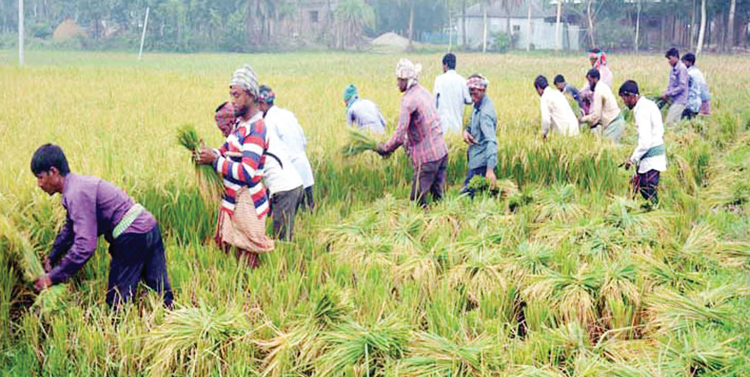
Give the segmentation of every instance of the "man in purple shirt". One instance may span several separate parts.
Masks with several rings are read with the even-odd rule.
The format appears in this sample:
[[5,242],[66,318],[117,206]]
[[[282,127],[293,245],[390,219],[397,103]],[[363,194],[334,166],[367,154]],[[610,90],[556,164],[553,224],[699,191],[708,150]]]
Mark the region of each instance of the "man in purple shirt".
[[666,118],[665,125],[669,126],[679,122],[687,104],[689,89],[689,75],[686,66],[680,60],[679,51],[675,48],[670,48],[665,55],[672,67],[670,74],[668,86],[662,97],[662,100],[671,102]]
[[407,59],[402,59],[398,62],[396,73],[399,90],[404,93],[401,103],[398,124],[392,137],[386,143],[377,146],[376,151],[383,156],[388,156],[403,144],[412,162],[414,172],[410,199],[418,201],[423,208],[426,204],[426,196],[429,192],[435,201],[441,199],[445,188],[447,161],[447,149],[444,139],[439,116],[431,95],[425,88],[418,84],[418,77],[421,70],[421,65],[415,65]]
[[44,261],[45,273],[34,282],[35,290],[40,291],[52,285],[64,282],[77,273],[93,254],[96,248],[98,236],[103,235],[110,245],[109,251],[111,256],[109,280],[106,302],[116,310],[120,304],[131,300],[141,279],[150,288],[162,294],[165,306],[172,307],[173,296],[167,274],[164,250],[160,230],[154,217],[125,193],[110,183],[95,177],[77,175],[70,172],[67,160],[61,148],[51,144],[44,144],[34,154],[31,161],[31,169],[38,181],[38,186],[49,195],[61,194],[62,203],[67,211],[66,222],[56,238],[49,255]]

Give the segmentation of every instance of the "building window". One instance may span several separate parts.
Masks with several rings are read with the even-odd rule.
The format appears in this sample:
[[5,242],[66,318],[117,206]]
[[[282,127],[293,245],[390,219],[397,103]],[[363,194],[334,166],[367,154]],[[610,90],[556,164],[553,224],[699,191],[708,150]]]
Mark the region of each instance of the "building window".
[[513,25],[513,31],[514,33],[519,32],[520,32],[520,25]]
[[310,17],[311,23],[318,23],[319,21],[319,13],[316,9],[316,11],[310,11]]

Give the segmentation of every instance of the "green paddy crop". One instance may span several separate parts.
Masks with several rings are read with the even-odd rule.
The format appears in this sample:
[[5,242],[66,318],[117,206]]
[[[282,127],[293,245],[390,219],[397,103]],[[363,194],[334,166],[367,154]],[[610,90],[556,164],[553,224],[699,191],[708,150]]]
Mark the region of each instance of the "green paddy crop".
[[[750,369],[750,128],[748,110],[750,79],[745,57],[702,56],[698,63],[711,85],[713,115],[666,129],[669,168],[662,176],[659,206],[651,207],[629,193],[630,172],[619,167],[637,142],[631,122],[622,146],[608,145],[586,131],[578,138],[541,140],[537,96],[531,81],[539,74],[564,74],[571,83],[584,82],[586,56],[458,54],[460,73],[482,72],[492,80],[488,92],[498,110],[498,187],[475,181],[480,191],[473,200],[460,194],[466,168],[465,147],[459,135],[449,135],[448,191],[444,200],[423,210],[408,201],[412,167],[401,151],[386,159],[369,152],[376,139],[347,132],[341,89],[356,83],[362,96],[376,102],[394,131],[400,96],[393,71],[399,56],[333,53],[226,55],[149,55],[139,63],[129,54],[30,51],[24,69],[13,67],[10,51],[0,51],[0,161],[0,375],[41,375],[486,376],[747,376]],[[223,138],[213,122],[213,109],[228,98],[228,82],[233,69],[248,62],[277,94],[277,105],[295,111],[305,131],[315,176],[316,211],[299,214],[294,242],[278,242],[276,250],[261,257],[261,269],[249,270],[212,244],[216,199],[205,195],[188,152],[174,140],[182,125],[191,124],[189,145],[219,146]],[[47,197],[37,186],[28,164],[33,150],[47,141],[63,146],[74,172],[99,176],[120,186],[156,216],[164,233],[169,273],[176,296],[176,310],[162,309],[158,296],[146,291],[116,314],[103,302],[109,268],[105,241],[55,302],[37,304],[31,284],[66,215],[57,197]],[[648,96],[661,94],[670,70],[663,56],[614,55],[610,58],[616,83],[635,78]],[[429,89],[440,70],[440,55],[409,56],[426,67],[420,82]]]

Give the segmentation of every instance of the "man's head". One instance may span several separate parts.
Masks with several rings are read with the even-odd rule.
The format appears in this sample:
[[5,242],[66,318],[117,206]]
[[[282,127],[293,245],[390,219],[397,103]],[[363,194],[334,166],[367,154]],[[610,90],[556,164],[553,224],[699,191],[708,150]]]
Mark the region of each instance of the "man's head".
[[447,53],[443,58],[442,62],[443,64],[443,71],[445,72],[449,70],[455,70],[456,66],[456,56],[452,53]]
[[258,96],[260,110],[265,114],[269,111],[268,110],[274,106],[275,97],[275,93],[269,86],[263,85],[259,88],[259,98]]
[[637,103],[639,98],[639,90],[638,86],[636,82],[632,80],[628,80],[623,83],[619,90],[619,94],[625,104],[628,108],[633,109]]
[[596,69],[592,69],[587,73],[586,78],[589,83],[589,86],[593,91],[600,79],[600,72]]
[[543,95],[544,91],[548,86],[548,82],[545,76],[539,75],[534,81],[534,86],[537,92],[540,96]]
[[678,49],[673,47],[674,48],[670,48],[666,53],[665,56],[668,60],[670,65],[674,67],[675,66],[676,66],[680,59],[679,53]]
[[231,102],[225,102],[218,106],[215,112],[215,119],[217,126],[222,133],[224,137],[227,137],[232,131],[236,122],[237,117],[235,113],[235,109]]
[[467,85],[469,89],[472,99],[475,104],[481,103],[485,95],[486,89],[489,84],[489,80],[480,74],[477,73],[470,76],[467,81]]
[[257,77],[254,70],[247,64],[236,70],[233,75],[230,84],[230,93],[231,101],[234,106],[237,115],[244,118],[248,114],[252,114],[251,109],[258,110],[258,98],[259,86]]
[[356,87],[352,84],[349,84],[345,89],[343,93],[343,100],[346,105],[349,106],[350,102],[358,98],[358,92]]
[[588,51],[589,53],[589,57],[591,65],[594,66],[599,58],[600,54],[601,54],[601,50],[597,48],[593,48]]
[[696,59],[695,55],[692,53],[686,53],[682,58],[683,63],[688,67],[692,67],[695,63]]
[[420,64],[416,64],[416,65],[407,59],[402,59],[397,63],[396,74],[397,78],[398,86],[401,92],[404,92],[413,86],[417,84],[418,78],[422,68]]
[[561,91],[561,92],[565,90],[566,84],[566,82],[564,76],[560,74],[559,74],[555,76],[554,81],[555,86]]
[[44,144],[36,150],[31,160],[30,166],[32,172],[36,177],[38,182],[38,186],[45,192],[50,195],[57,193],[62,193],[63,187],[64,177],[70,172],[67,160],[62,150],[59,146],[51,144]]

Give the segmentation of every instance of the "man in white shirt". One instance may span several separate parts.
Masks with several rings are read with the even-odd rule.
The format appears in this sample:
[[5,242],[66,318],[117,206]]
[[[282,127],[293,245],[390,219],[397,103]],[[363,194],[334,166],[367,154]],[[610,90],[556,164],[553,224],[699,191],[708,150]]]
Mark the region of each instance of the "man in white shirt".
[[619,88],[619,94],[625,104],[633,111],[638,132],[638,144],[632,155],[625,164],[626,169],[635,164],[638,169],[632,180],[634,193],[638,192],[653,204],[658,204],[658,188],[660,173],[666,170],[667,162],[663,139],[664,127],[661,113],[657,105],[652,101],[639,95],[639,89],[636,81],[628,80]]
[[580,133],[579,129],[578,120],[563,93],[550,87],[545,76],[539,76],[534,80],[534,85],[537,92],[541,97],[541,121],[542,125],[543,139],[546,140],[550,130],[555,132],[564,136],[575,136]]
[[302,179],[304,188],[304,194],[302,199],[300,205],[308,208],[311,212],[314,206],[313,193],[313,187],[314,181],[312,169],[309,161],[306,155],[306,147],[307,143],[304,132],[295,115],[291,112],[274,105],[275,98],[275,94],[270,87],[264,85],[260,87],[259,97],[261,110],[264,114],[264,120],[267,128],[267,132],[274,133],[283,144],[292,164],[296,169]]
[[433,89],[433,94],[440,119],[443,134],[450,132],[461,132],[463,124],[463,117],[464,107],[473,103],[466,84],[466,80],[455,71],[456,63],[456,55],[449,53],[443,57],[443,69],[444,73],[436,77]]
[[[292,241],[294,224],[299,204],[303,197],[303,181],[288,157],[285,147],[275,134],[267,131],[266,136],[267,148],[263,153],[265,157],[265,163],[263,169],[263,181],[269,193],[274,236],[281,240]],[[232,103],[225,102],[216,109],[215,120],[218,127],[225,137],[232,133],[237,123],[237,116]]]
[[595,68],[588,72],[586,77],[593,92],[593,104],[590,113],[580,119],[580,123],[587,122],[590,124],[592,129],[596,128],[601,136],[614,142],[619,143],[621,137],[625,130],[625,121],[615,97],[610,87],[605,83],[600,81],[600,74]]

